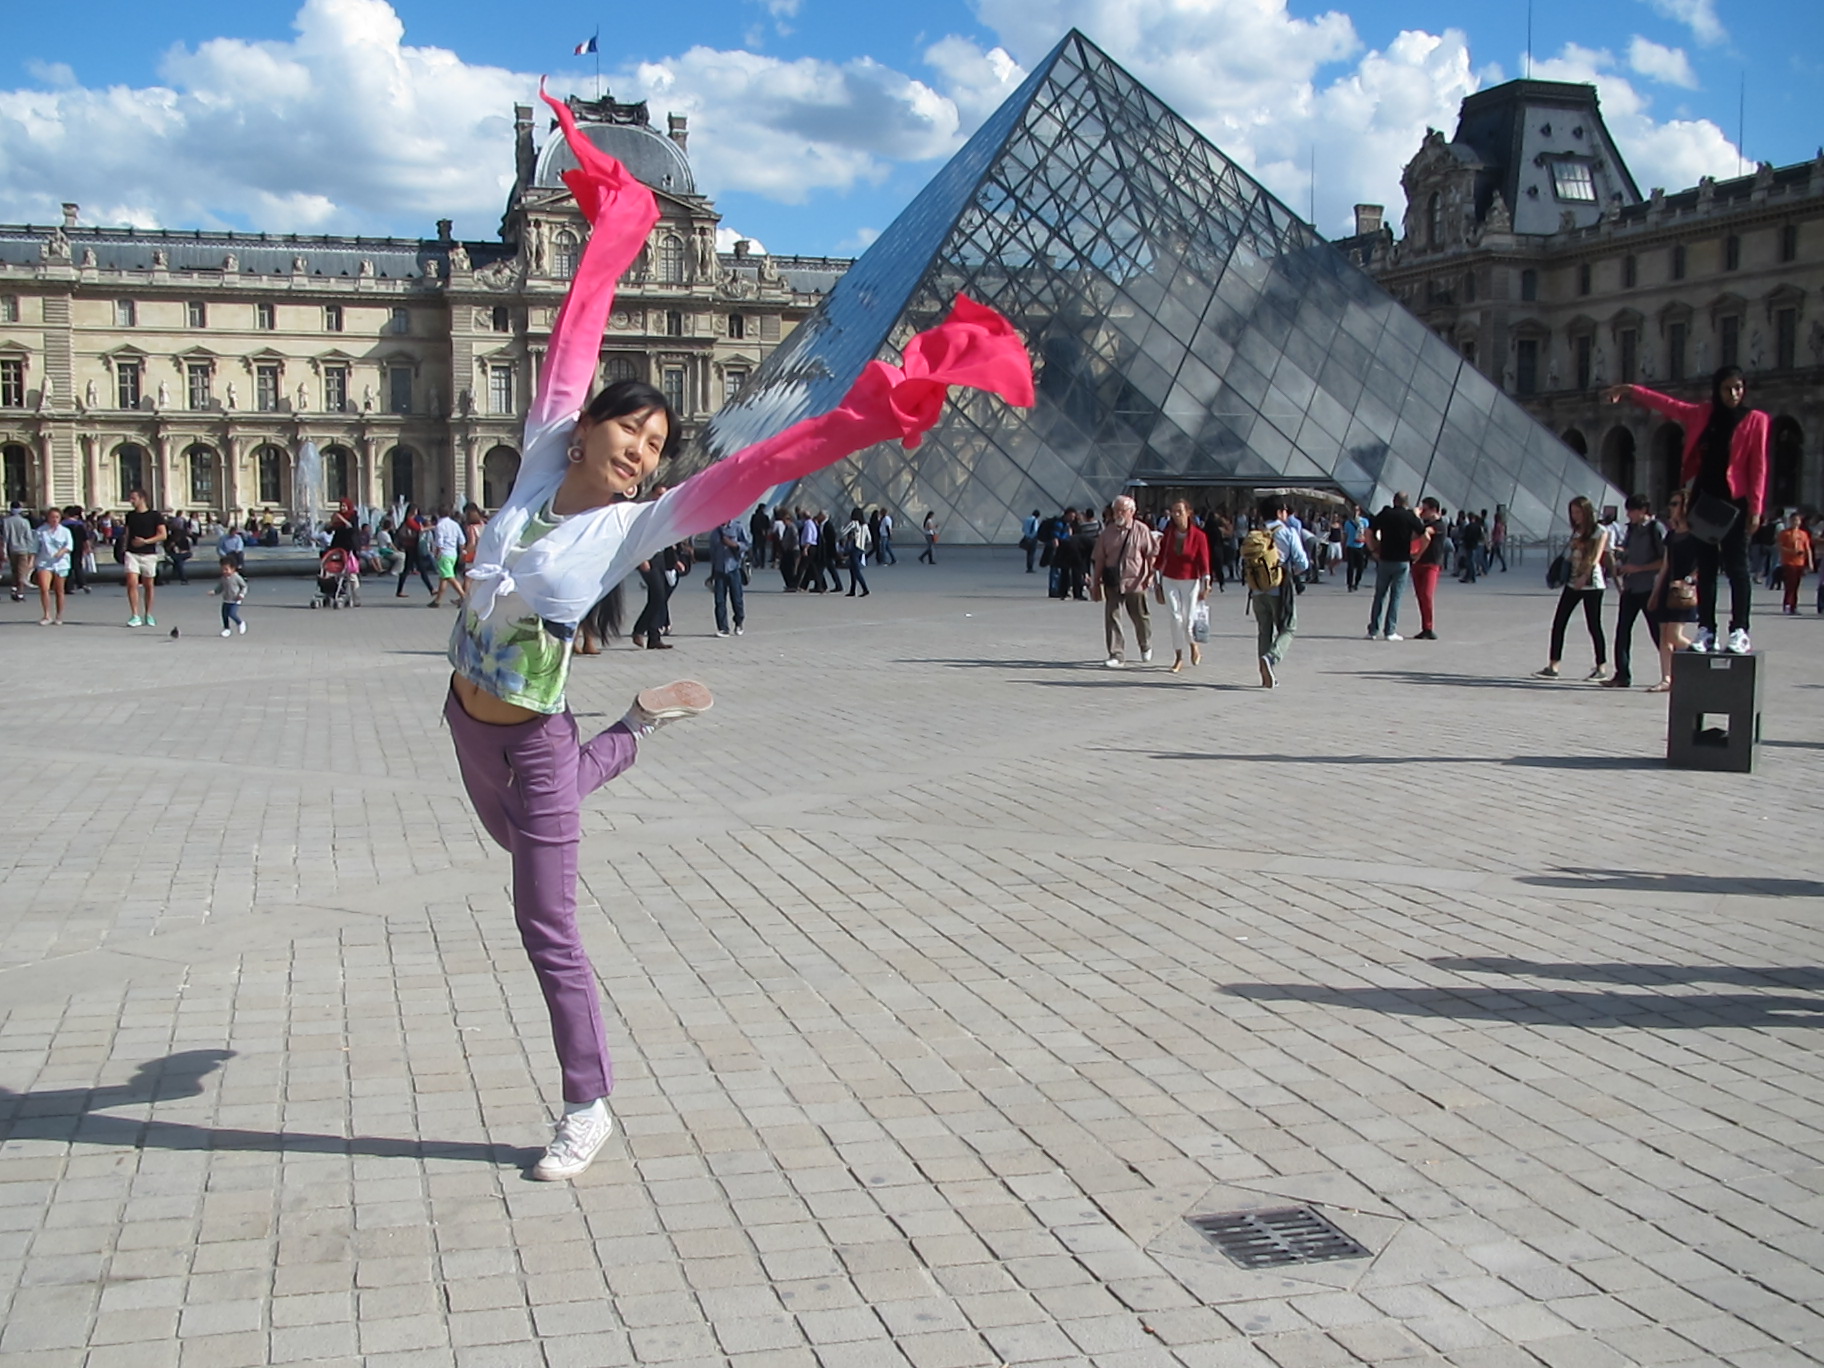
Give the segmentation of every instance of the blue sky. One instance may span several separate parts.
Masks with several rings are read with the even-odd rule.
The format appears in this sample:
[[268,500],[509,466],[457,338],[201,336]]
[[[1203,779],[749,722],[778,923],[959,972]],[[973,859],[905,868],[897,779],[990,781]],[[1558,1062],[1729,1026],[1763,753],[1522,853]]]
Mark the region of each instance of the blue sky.
[[[1332,8],[1270,0],[938,0],[904,8],[819,0],[702,0],[628,33],[630,7],[559,3],[517,10],[468,0],[97,1],[79,12],[27,2],[9,6],[5,55],[0,57],[0,221],[50,221],[62,199],[82,202],[86,222],[426,235],[447,215],[465,237],[493,236],[511,172],[510,105],[529,99],[542,71],[558,90],[593,86],[593,66],[570,49],[599,28],[603,76],[621,98],[650,98],[656,120],[673,109],[691,114],[693,166],[730,227],[780,252],[853,254],[863,248],[1060,34],[1075,23],[1302,214],[1314,195],[1319,229],[1336,236],[1358,198],[1399,206],[1398,173],[1428,124],[1451,128],[1463,94],[1520,73],[1527,36],[1525,4],[1348,2]],[[1811,157],[1823,140],[1824,5],[1717,5],[1716,0],[1536,0],[1533,10],[1534,75],[1598,82],[1607,118],[1643,189],[1736,172],[1738,104],[1746,77],[1746,157],[1784,163]]]

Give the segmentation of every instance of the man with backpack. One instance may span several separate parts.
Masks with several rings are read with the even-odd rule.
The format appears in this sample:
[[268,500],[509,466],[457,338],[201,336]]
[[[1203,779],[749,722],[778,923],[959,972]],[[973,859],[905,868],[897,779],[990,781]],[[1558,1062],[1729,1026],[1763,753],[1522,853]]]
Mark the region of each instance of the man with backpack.
[[1636,493],[1626,500],[1628,529],[1614,568],[1622,583],[1614,641],[1615,674],[1602,681],[1603,687],[1626,688],[1631,686],[1631,639],[1636,617],[1645,617],[1653,647],[1658,650],[1659,628],[1648,607],[1665,555],[1665,538],[1659,523],[1652,517],[1650,500]]
[[1261,500],[1258,511],[1261,524],[1243,536],[1240,547],[1241,577],[1250,594],[1250,606],[1257,621],[1257,644],[1261,686],[1271,689],[1277,686],[1277,670],[1288,652],[1296,631],[1296,577],[1309,569],[1310,562],[1300,536],[1287,522],[1288,509],[1284,496],[1270,496]]

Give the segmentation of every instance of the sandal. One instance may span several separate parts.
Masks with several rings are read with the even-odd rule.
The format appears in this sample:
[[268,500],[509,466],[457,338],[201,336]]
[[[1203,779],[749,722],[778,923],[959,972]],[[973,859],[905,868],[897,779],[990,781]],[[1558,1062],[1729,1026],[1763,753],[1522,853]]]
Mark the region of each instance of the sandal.
[[1647,687],[1645,691],[1651,693],[1669,693],[1673,685],[1669,679],[1662,679],[1659,683]]

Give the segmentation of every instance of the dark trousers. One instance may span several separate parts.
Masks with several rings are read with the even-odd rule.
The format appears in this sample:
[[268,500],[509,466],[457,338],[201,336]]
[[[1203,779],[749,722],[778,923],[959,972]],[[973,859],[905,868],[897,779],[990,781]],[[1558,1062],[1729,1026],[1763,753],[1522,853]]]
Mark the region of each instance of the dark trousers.
[[1635,591],[1623,590],[1620,595],[1614,643],[1615,678],[1623,685],[1631,682],[1631,637],[1637,617],[1645,617],[1651,642],[1657,651],[1659,640],[1658,624],[1649,610],[1651,590]]
[[1595,664],[1599,667],[1606,664],[1607,656],[1601,621],[1601,610],[1604,590],[1598,589],[1579,590],[1566,586],[1561,592],[1552,627],[1549,659],[1553,662],[1562,661],[1566,628],[1578,605],[1582,605],[1593,648]]
[[1697,543],[1698,616],[1700,624],[1715,635],[1717,626],[1717,576],[1719,571],[1728,577],[1731,599],[1730,629],[1747,630],[1749,626],[1752,586],[1747,557],[1748,544],[1746,502],[1741,500],[1731,500],[1740,513],[1729,534],[1717,546],[1701,540]]
[[858,549],[852,549],[849,553],[847,562],[850,576],[849,596],[854,596],[858,588],[863,596],[867,595],[870,591],[862,571],[863,553]]
[[1363,579],[1369,555],[1365,546],[1345,546],[1346,574],[1346,587],[1350,592],[1358,589]]
[[404,557],[403,566],[399,574],[395,594],[403,594],[406,580],[415,570],[424,584],[428,592],[435,593],[437,586],[429,565],[415,554]]
[[744,596],[745,588],[738,565],[724,572],[711,574],[710,581],[714,598],[714,614],[717,631],[725,633],[730,630],[729,609],[731,602],[733,610],[733,626],[737,628],[744,626],[745,617]]
[[775,563],[780,572],[785,592],[795,592],[797,585],[797,570],[798,550],[782,548],[778,551]]
[[668,618],[667,607],[668,589],[663,572],[655,562],[649,562],[647,570],[640,572],[647,593],[646,603],[633,626],[632,635],[642,637],[648,649],[661,649],[662,630]]

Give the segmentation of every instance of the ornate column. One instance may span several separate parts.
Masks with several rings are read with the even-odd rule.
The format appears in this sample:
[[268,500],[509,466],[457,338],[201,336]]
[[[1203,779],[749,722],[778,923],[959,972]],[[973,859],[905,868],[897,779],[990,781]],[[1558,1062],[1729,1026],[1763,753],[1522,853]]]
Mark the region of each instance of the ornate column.
[[355,475],[355,486],[360,492],[360,501],[370,506],[380,506],[384,498],[384,492],[371,435],[364,431],[354,440],[354,452],[358,469]]
[[481,484],[479,462],[479,440],[474,434],[468,434],[459,439],[462,454],[463,486],[459,499],[480,503]]
[[102,503],[101,488],[100,454],[104,439],[99,433],[87,433],[82,438],[83,469],[77,500],[85,510],[97,507]]
[[171,508],[166,496],[173,487],[169,433],[161,427],[153,438],[152,457],[152,470],[148,472],[148,483],[154,487],[146,490],[153,508],[164,509]]

